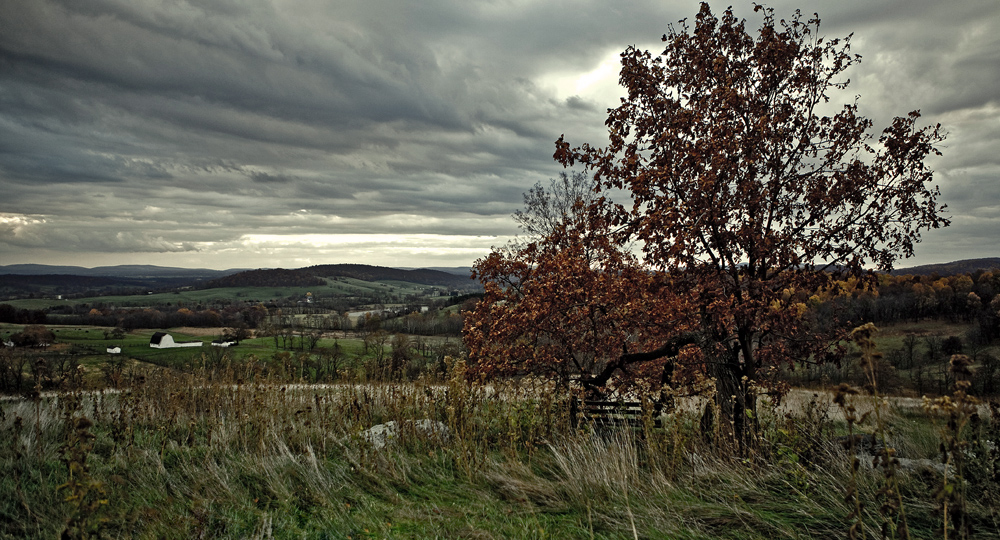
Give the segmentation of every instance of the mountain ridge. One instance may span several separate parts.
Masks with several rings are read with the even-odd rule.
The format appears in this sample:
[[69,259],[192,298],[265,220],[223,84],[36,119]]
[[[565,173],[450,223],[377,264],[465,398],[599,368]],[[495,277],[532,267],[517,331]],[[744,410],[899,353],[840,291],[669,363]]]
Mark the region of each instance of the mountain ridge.
[[439,270],[423,269],[405,269],[359,264],[326,264],[294,269],[261,269],[245,271],[211,280],[204,285],[208,287],[267,286],[309,286],[319,284],[325,278],[334,278],[341,277],[358,279],[364,281],[402,281],[424,285],[463,288],[468,287],[472,284],[471,273],[464,276]]
[[222,276],[242,271],[243,269],[216,270],[203,268],[194,268],[168,267],[152,265],[129,265],[103,266],[90,268],[78,266],[31,264],[15,264],[11,265],[0,265],[0,275],[22,275],[27,276],[54,275],[96,277],[118,277],[127,278],[182,277],[205,278]]
[[896,269],[889,273],[893,275],[930,275],[936,273],[942,277],[960,274],[970,274],[980,270],[990,270],[1000,268],[1000,257],[985,257],[987,258],[965,259],[944,263],[936,263]]

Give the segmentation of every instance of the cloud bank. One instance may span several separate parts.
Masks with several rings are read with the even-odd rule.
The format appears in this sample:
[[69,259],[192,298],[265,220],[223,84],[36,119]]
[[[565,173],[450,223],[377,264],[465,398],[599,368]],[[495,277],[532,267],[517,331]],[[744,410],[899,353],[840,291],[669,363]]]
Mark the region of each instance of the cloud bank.
[[[137,263],[228,268],[351,262],[404,266],[467,265],[517,232],[510,216],[531,184],[555,176],[560,169],[552,160],[553,142],[563,133],[572,143],[605,143],[605,110],[617,103],[617,53],[632,43],[655,51],[669,23],[697,14],[698,2],[460,1],[456,0],[335,2],[275,0],[10,0],[0,6],[0,265],[26,262],[86,265]],[[832,37],[854,33],[854,51],[863,55],[845,101],[860,93],[863,111],[883,127],[895,116],[922,108],[927,123],[941,122],[950,133],[943,156],[932,163],[956,225],[926,235],[915,263],[998,254],[1000,219],[1000,99],[1000,39],[989,23],[1000,19],[1000,3],[984,0],[945,4],[928,1],[822,3],[813,1],[771,3],[779,16],[820,11],[823,33]],[[750,4],[736,8],[754,24]]]

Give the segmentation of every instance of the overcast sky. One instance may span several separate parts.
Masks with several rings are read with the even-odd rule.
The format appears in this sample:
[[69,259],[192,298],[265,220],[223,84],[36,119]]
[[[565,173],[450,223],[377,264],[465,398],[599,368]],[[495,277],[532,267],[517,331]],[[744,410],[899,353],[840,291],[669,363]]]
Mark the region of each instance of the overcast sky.
[[[3,0],[0,4],[0,264],[33,263],[82,265],[146,264],[215,268],[297,267],[331,263],[361,263],[392,266],[467,266],[518,231],[509,214],[521,206],[523,192],[562,170],[552,159],[555,140],[563,133],[571,143],[606,144],[605,110],[618,102],[618,53],[633,44],[660,52],[659,38],[673,22],[697,14],[698,2],[685,0],[562,1],[558,0]],[[770,2],[780,19],[798,8],[822,17],[821,35],[841,37],[853,32],[853,50],[864,58],[848,75],[853,81],[844,102],[859,94],[861,107],[880,131],[893,117],[921,108],[925,124],[941,122],[949,134],[941,157],[931,162],[954,225],[925,234],[915,257],[901,266],[1000,255],[1000,4],[995,0],[798,0]],[[731,0],[740,16],[753,17],[751,2]],[[712,5],[719,14],[729,3]]]

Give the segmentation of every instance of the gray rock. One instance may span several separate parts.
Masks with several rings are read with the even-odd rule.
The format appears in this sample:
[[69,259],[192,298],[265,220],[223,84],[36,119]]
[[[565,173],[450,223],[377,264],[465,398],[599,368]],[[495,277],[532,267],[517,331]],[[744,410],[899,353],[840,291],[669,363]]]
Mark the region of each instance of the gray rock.
[[[851,436],[837,437],[836,442],[845,449],[849,449],[853,446],[856,456],[860,459],[862,464],[872,467],[880,467],[884,466],[881,459],[876,457],[883,452],[885,446],[878,436],[871,434],[855,434]],[[897,456],[893,456],[898,465],[898,470],[908,472],[915,472],[923,470],[933,470],[942,475],[946,471],[950,474],[954,474],[954,467],[950,464],[946,465],[937,460],[922,458],[908,458]]]
[[406,421],[399,423],[392,421],[374,426],[362,432],[359,437],[378,449],[380,449],[399,440],[401,431],[410,430],[417,436],[444,442],[450,438],[450,431],[447,425],[439,421],[426,419],[411,421]]

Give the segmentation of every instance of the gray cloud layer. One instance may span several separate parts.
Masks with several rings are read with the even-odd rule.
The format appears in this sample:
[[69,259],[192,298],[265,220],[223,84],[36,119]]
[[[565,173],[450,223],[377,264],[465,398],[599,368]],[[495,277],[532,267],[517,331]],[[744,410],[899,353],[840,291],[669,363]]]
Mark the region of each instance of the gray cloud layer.
[[[456,0],[340,2],[276,0],[159,1],[145,0],[8,0],[0,4],[0,263],[43,262],[93,265],[126,262],[224,267],[343,262],[408,265],[467,264],[516,230],[509,216],[533,182],[556,175],[552,142],[563,132],[574,142],[604,143],[604,109],[615,104],[614,72],[590,87],[573,84],[630,44],[654,48],[668,24],[697,13],[697,2],[460,1]],[[929,235],[918,253],[927,260],[996,255],[999,229],[1000,40],[989,24],[1000,19],[1000,4],[990,0],[825,3],[783,1],[773,5],[779,14],[820,11],[825,35],[840,36],[855,31],[855,51],[864,56],[846,100],[859,93],[864,110],[880,125],[917,107],[950,131],[944,157],[934,162],[947,201],[956,217],[954,229]],[[751,18],[749,4],[737,10]]]

